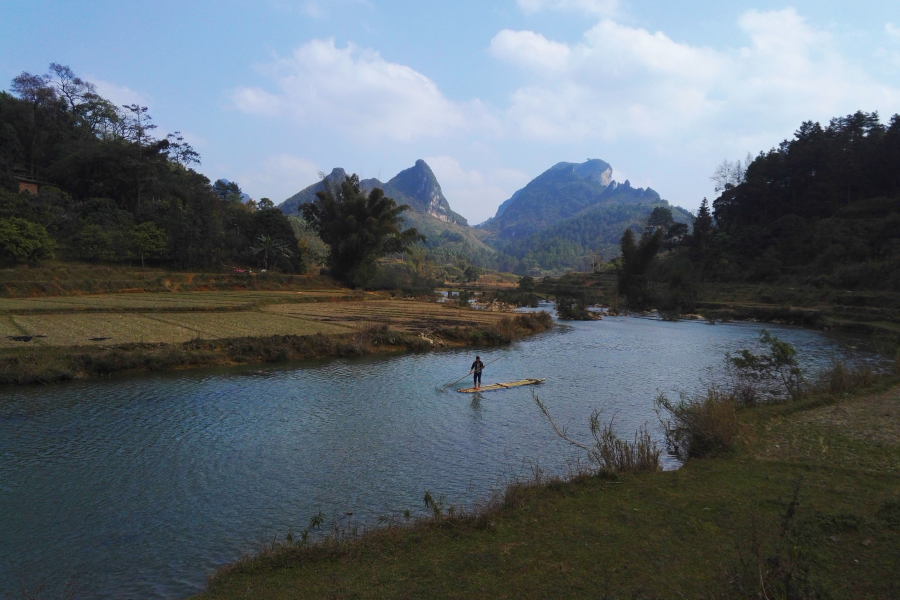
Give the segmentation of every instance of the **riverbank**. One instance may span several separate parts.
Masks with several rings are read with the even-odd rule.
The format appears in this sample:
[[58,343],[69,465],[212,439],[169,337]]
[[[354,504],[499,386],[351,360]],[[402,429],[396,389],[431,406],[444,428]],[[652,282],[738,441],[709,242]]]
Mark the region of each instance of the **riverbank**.
[[649,475],[590,476],[512,485],[505,494],[470,514],[449,514],[445,506],[440,517],[402,525],[392,523],[356,538],[331,539],[311,546],[290,543],[227,567],[213,577],[203,599],[258,598],[542,598],[551,597],[666,598],[675,597],[736,598],[757,597],[760,579],[782,579],[801,592],[797,597],[891,598],[900,587],[900,383],[892,375],[852,394],[810,396],[803,400],[740,411],[740,439],[733,454],[715,459],[690,459],[680,470]]
[[[664,318],[675,320],[686,318],[704,319],[710,322],[744,321],[794,325],[822,329],[864,334],[892,351],[900,346],[900,293],[886,290],[846,290],[766,284],[700,282],[694,284],[678,310],[666,312],[659,307]],[[617,275],[613,269],[595,273],[571,273],[556,279],[538,283],[536,289],[541,294],[549,296],[563,295],[583,299],[588,303],[601,303],[618,313],[622,308],[621,299],[617,297]],[[666,290],[659,288],[657,294],[661,303]]]
[[[0,348],[0,384],[43,384],[110,375],[114,373],[169,370],[206,366],[271,363],[333,357],[361,356],[370,354],[507,343],[525,336],[547,330],[553,322],[547,313],[531,313],[512,316],[480,315],[471,310],[447,308],[438,318],[428,316],[443,308],[436,304],[408,302],[402,307],[388,301],[359,308],[348,302],[341,306],[345,317],[357,325],[351,333],[325,333],[230,337],[211,339],[196,338],[182,342],[102,344],[93,346],[38,345],[27,348]],[[289,306],[296,314],[302,306]],[[359,318],[359,312],[365,312],[365,320]]]

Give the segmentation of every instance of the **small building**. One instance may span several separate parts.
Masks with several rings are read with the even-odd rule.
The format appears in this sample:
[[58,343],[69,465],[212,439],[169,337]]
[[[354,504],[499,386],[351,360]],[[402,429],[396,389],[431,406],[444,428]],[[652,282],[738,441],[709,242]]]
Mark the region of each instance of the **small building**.
[[41,186],[44,185],[44,182],[36,178],[25,175],[19,175],[15,175],[15,179],[18,183],[20,193],[21,192],[27,192],[31,194],[37,195]]

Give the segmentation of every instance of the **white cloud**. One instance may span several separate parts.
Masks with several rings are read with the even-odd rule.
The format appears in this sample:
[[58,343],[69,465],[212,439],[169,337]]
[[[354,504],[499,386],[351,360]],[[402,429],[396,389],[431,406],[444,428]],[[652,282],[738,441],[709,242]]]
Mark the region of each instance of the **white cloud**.
[[491,41],[489,49],[490,53],[497,58],[527,68],[546,71],[551,73],[566,69],[571,50],[566,44],[550,41],[541,34],[528,31],[514,31],[506,29],[497,34]]
[[900,26],[897,26],[890,22],[885,25],[885,31],[887,35],[891,38],[896,41],[900,41]]
[[456,158],[444,155],[424,159],[433,170],[450,205],[453,210],[466,216],[472,224],[477,224],[493,216],[498,205],[507,199],[518,189],[524,186],[531,178],[525,173],[514,169],[504,168],[490,169],[483,173],[477,169],[465,170]]
[[590,14],[605,15],[609,15],[615,12],[619,4],[618,0],[517,0],[517,3],[521,10],[527,13],[532,13],[544,10],[571,10],[584,12]]
[[311,41],[298,48],[292,55],[264,67],[264,71],[274,79],[278,91],[272,92],[256,87],[239,88],[232,95],[233,103],[243,112],[270,117],[285,117],[304,125],[322,125],[337,128],[354,137],[383,138],[405,141],[420,137],[441,135],[464,129],[485,118],[486,112],[479,102],[460,104],[447,99],[431,79],[407,66],[386,61],[376,52],[350,44],[345,48],[336,47],[333,39]]
[[244,191],[257,200],[263,197],[268,197],[277,205],[297,192],[314,183],[318,180],[319,166],[307,159],[287,154],[277,154],[269,157],[261,164],[254,168],[243,171],[236,180]]
[[148,95],[142,92],[134,90],[126,86],[115,84],[91,77],[85,77],[86,80],[95,84],[97,89],[97,93],[102,97],[112,102],[117,106],[135,104],[143,106],[151,104],[151,101]]
[[872,110],[893,107],[900,99],[899,90],[875,81],[861,69],[841,58],[829,33],[811,27],[793,8],[773,12],[746,11],[737,24],[749,42],[736,50],[724,51],[677,42],[661,32],[653,33],[604,18],[587,32],[579,44],[559,44],[531,31],[500,31],[491,42],[491,55],[523,69],[530,81],[512,93],[507,116],[507,128],[532,138],[551,141],[608,140],[639,136],[660,144],[675,142],[686,144],[701,137],[716,144],[724,137],[733,138],[794,128],[807,118],[823,119],[860,109]]

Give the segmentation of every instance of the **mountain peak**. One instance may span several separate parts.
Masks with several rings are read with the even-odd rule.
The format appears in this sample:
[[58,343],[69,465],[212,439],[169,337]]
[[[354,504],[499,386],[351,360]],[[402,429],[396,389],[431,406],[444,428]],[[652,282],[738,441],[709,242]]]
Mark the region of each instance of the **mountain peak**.
[[452,211],[430,166],[423,159],[418,159],[412,167],[401,172],[385,184],[385,193],[399,202],[408,204],[417,211],[425,213],[446,222],[466,224],[466,220]]
[[[461,225],[467,225],[466,219],[452,211],[431,168],[424,160],[418,159],[412,167],[403,171],[385,184],[375,178],[360,180],[360,188],[367,193],[376,187],[383,189],[386,196],[393,198],[400,204],[408,204],[412,209],[439,219],[447,223],[455,223]],[[345,169],[337,167],[333,169],[324,179],[306,188],[283,202],[279,207],[285,214],[295,214],[301,204],[314,201],[316,192],[325,190],[325,185],[333,182],[340,183],[347,175]]]
[[647,204],[660,201],[658,194],[651,189],[632,188],[629,180],[620,185],[612,179],[613,168],[608,163],[599,159],[589,159],[582,163],[560,162],[534,179],[500,206],[494,218],[481,225],[505,239],[521,238],[557,222],[568,219],[593,206],[601,204]]

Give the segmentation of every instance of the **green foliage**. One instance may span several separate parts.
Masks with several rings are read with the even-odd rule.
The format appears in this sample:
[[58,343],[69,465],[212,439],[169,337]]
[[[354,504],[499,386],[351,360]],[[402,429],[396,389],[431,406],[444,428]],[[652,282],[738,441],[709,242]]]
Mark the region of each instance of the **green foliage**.
[[[292,257],[280,256],[275,264],[284,271],[301,272],[305,269],[305,255],[287,218],[265,202],[258,207],[242,203],[239,185],[219,180],[215,185],[190,167],[199,163],[199,156],[177,131],[159,140],[153,137],[155,126],[145,106],[117,107],[97,94],[94,85],[79,78],[67,67],[53,63],[47,75],[20,74],[13,80],[12,93],[0,93],[0,218],[20,218],[42,225],[63,250],[63,256],[106,262],[125,262],[150,257],[176,268],[217,268],[232,263],[258,260],[251,248],[260,235],[272,237],[290,249]],[[15,177],[25,175],[43,182],[38,195],[15,194]]]
[[779,391],[771,386],[773,382],[779,387],[783,387],[785,392],[792,398],[799,397],[803,380],[796,349],[791,344],[780,339],[764,329],[760,332],[759,343],[766,347],[766,352],[755,354],[747,349],[741,349],[737,355],[726,354],[726,362],[733,376],[735,392],[743,404],[754,404],[760,400],[760,394],[767,392],[777,395]]
[[0,255],[5,259],[15,262],[33,262],[52,258],[56,244],[43,226],[17,217],[0,219]]
[[127,247],[123,238],[123,233],[121,229],[108,230],[98,223],[88,223],[81,227],[72,239],[72,244],[80,259],[93,262],[106,261],[114,261],[121,257],[122,250]]
[[483,274],[483,270],[480,268],[473,265],[469,265],[464,269],[463,274],[466,282],[474,282],[478,280]]
[[560,319],[567,320],[590,320],[592,317],[587,308],[585,300],[582,296],[568,295],[557,295],[556,300],[556,304],[557,314]]
[[524,292],[533,292],[535,288],[535,281],[533,277],[527,275],[520,278],[518,284],[519,289]]
[[405,205],[398,205],[393,199],[385,197],[383,191],[377,187],[366,195],[360,188],[358,176],[352,174],[337,185],[327,185],[325,191],[317,192],[315,201],[301,205],[300,209],[306,221],[329,248],[327,263],[333,274],[351,286],[365,285],[375,275],[377,260],[388,254],[406,252],[414,244],[425,239],[413,228],[403,230],[401,213],[409,208]]
[[[619,253],[618,243],[624,229],[632,227],[642,227],[653,209],[652,205],[622,203],[618,204],[604,204],[590,207],[574,217],[558,222],[520,239],[515,238],[507,242],[493,242],[502,253],[498,259],[500,269],[517,273],[537,275],[547,271],[556,272],[575,269],[588,270],[597,258],[604,260],[612,258]],[[689,223],[689,214],[676,208],[674,213],[681,224]]]
[[129,236],[131,251],[140,256],[143,267],[145,256],[156,257],[163,255],[166,251],[168,246],[168,240],[165,231],[156,226],[153,222],[150,221],[142,223],[131,229]]
[[627,303],[631,308],[644,309],[649,308],[653,301],[653,297],[647,277],[647,272],[653,260],[658,253],[664,241],[664,232],[659,228],[652,233],[645,232],[639,240],[635,241],[635,234],[631,229],[627,229],[621,239],[621,266],[618,277],[619,293],[626,298]]
[[803,123],[791,139],[737,168],[729,164],[721,165],[714,176],[720,196],[714,200],[711,215],[705,200],[694,222],[694,234],[684,239],[697,270],[705,280],[760,282],[786,280],[845,289],[871,288],[900,289],[900,179],[896,166],[900,160],[900,116],[894,115],[887,125],[882,124],[877,113],[858,113],[833,119],[826,127],[810,122]]
[[661,227],[667,229],[673,224],[675,223],[672,212],[670,208],[659,206],[660,207],[655,207],[648,218],[648,226],[653,227]]

